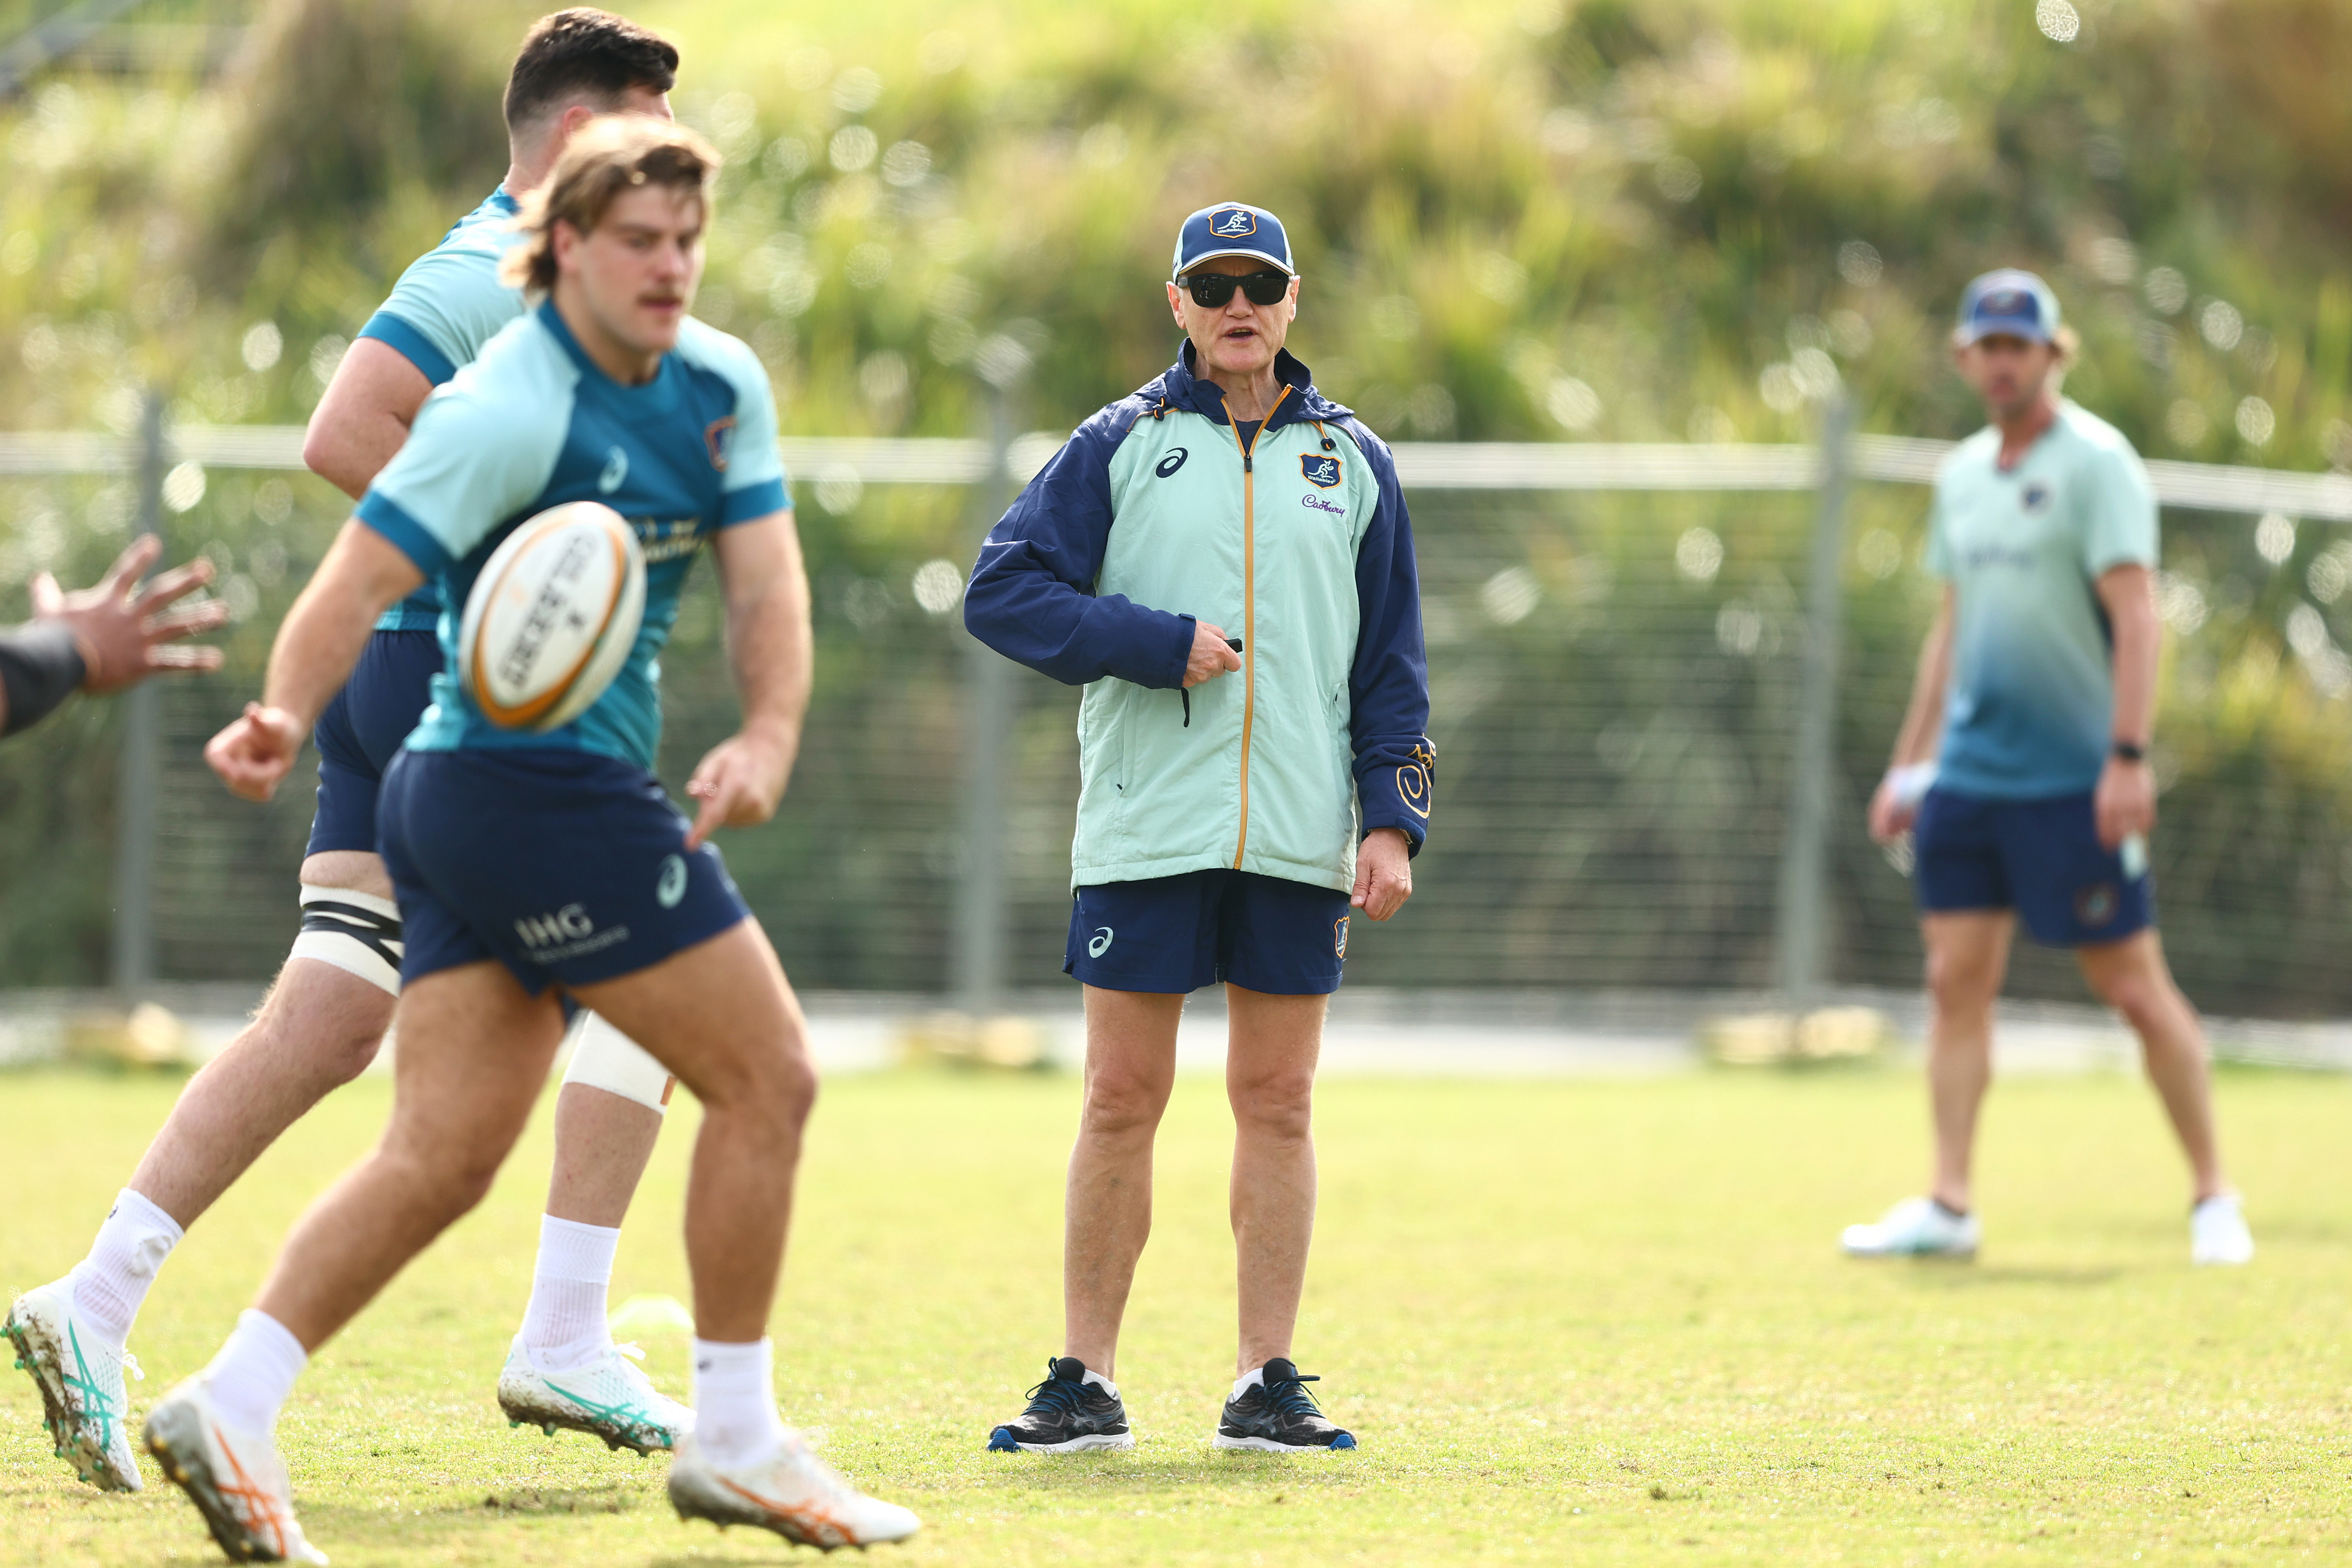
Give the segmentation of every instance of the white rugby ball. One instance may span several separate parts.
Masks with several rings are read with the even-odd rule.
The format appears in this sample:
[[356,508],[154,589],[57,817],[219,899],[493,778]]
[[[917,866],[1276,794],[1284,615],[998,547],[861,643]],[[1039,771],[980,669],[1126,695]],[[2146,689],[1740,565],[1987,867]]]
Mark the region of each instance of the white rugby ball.
[[577,719],[607,688],[625,664],[642,625],[646,566],[635,532],[613,509],[594,501],[579,501],[554,507],[519,524],[493,552],[471,587],[461,623],[458,656],[461,679],[478,710],[500,728],[551,731]]

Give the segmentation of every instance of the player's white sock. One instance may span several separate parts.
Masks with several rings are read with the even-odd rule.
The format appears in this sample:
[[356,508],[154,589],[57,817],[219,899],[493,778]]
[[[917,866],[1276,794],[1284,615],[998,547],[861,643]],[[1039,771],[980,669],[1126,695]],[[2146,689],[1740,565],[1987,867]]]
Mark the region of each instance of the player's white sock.
[[134,1319],[161,1266],[183,1237],[183,1228],[155,1204],[128,1187],[120,1192],[86,1258],[72,1270],[75,1309],[118,1348],[126,1342]]
[[725,1343],[694,1340],[695,1440],[712,1464],[725,1468],[745,1467],[767,1457],[782,1442],[785,1432],[777,1411],[772,1387],[771,1342],[766,1337],[751,1343]]
[[1234,1384],[1230,1397],[1237,1399],[1251,1386],[1263,1386],[1265,1380],[1265,1371],[1262,1365],[1237,1378]]
[[541,1372],[559,1373],[577,1370],[597,1360],[611,1343],[605,1304],[620,1230],[543,1215],[532,1290],[521,1331],[522,1342]]
[[1120,1397],[1116,1384],[1097,1372],[1088,1368],[1081,1382],[1093,1384],[1102,1388],[1114,1399]]
[[240,1314],[236,1326],[206,1370],[214,1406],[232,1426],[258,1436],[271,1433],[280,1410],[309,1358],[292,1331],[269,1315],[250,1308]]

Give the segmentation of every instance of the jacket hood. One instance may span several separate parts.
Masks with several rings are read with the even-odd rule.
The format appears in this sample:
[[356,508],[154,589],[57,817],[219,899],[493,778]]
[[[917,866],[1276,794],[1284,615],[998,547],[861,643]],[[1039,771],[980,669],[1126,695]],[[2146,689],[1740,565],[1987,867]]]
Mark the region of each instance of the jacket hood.
[[[1221,387],[1195,374],[1196,347],[1188,340],[1182,344],[1177,363],[1139,390],[1136,396],[1148,405],[1163,405],[1193,412],[1222,425],[1230,423]],[[1314,385],[1310,369],[1286,349],[1278,351],[1274,368],[1277,378],[1297,395],[1282,399],[1270,422],[1275,428],[1299,422],[1333,421],[1351,417],[1351,411],[1323,395]]]

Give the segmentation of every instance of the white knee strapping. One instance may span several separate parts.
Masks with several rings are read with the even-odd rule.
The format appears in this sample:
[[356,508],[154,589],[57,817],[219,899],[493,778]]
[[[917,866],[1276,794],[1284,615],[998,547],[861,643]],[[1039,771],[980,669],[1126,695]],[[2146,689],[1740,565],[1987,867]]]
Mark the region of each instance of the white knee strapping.
[[397,906],[393,900],[344,889],[303,884],[299,896],[303,913],[300,931],[292,946],[289,956],[313,959],[330,964],[373,983],[390,994],[397,995],[400,988],[399,968],[404,944]]
[[667,1069],[618,1029],[591,1011],[582,1009],[573,1027],[574,1045],[562,1083],[582,1084],[613,1093],[665,1113],[673,1080]]

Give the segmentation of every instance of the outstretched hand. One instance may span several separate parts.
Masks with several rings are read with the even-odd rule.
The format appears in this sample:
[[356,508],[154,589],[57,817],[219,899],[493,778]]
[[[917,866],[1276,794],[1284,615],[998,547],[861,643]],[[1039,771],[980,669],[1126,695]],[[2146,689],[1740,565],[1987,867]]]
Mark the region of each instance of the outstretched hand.
[[159,575],[142,590],[137,580],[161,552],[162,542],[151,533],[137,539],[121,553],[99,585],[69,594],[63,591],[53,574],[43,573],[29,585],[35,619],[62,621],[70,629],[86,668],[82,690],[98,695],[130,687],[156,670],[206,671],[219,668],[224,656],[217,647],[176,646],[181,639],[223,626],[230,617],[227,605],[213,600],[173,610],[166,607],[213,579],[212,562],[202,557]]

